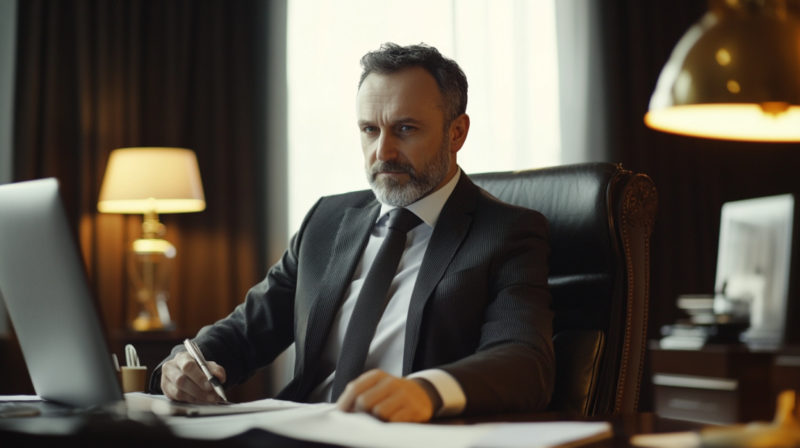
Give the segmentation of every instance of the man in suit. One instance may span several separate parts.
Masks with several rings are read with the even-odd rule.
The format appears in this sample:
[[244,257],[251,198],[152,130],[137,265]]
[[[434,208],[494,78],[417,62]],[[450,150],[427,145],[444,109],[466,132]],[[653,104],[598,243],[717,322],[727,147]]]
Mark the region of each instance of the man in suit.
[[[469,131],[466,78],[456,63],[429,46],[384,44],[380,50],[364,55],[357,99],[357,120],[370,190],[321,198],[309,212],[285,254],[229,317],[202,329],[195,340],[211,363],[213,373],[229,386],[243,382],[294,342],[297,350],[294,378],[277,398],[299,401],[336,401],[341,410],[367,412],[387,421],[426,421],[436,416],[541,410],[548,404],[554,381],[550,296],[547,287],[548,230],[545,218],[537,212],[503,203],[473,184],[455,162]],[[154,373],[150,388],[178,401],[213,402],[218,399],[202,372],[180,346]]]

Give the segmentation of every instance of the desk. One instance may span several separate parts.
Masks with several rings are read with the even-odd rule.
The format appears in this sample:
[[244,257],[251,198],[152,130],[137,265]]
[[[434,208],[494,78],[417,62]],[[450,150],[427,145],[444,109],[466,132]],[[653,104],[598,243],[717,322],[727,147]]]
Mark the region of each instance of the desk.
[[[709,344],[698,350],[666,350],[660,348],[657,341],[651,341],[650,348],[652,372],[654,376],[656,411],[663,416],[724,424],[753,421],[772,421],[778,392],[789,389],[800,391],[800,346],[787,346],[771,350],[750,350],[742,344]],[[670,378],[680,380],[670,384]]]
[[[139,423],[114,421],[106,416],[95,416],[91,422],[83,417],[40,418],[0,420],[0,438],[4,447],[29,446],[109,446],[138,448],[179,447],[264,447],[279,446],[283,447],[326,448],[335,446],[325,444],[295,440],[261,430],[253,430],[232,438],[216,441],[201,441],[176,438],[162,428],[151,428]],[[480,423],[511,422],[573,421],[610,421],[614,428],[614,437],[585,446],[592,448],[629,447],[628,441],[631,435],[661,432],[685,431],[699,429],[701,425],[688,422],[661,418],[651,413],[641,413],[621,415],[608,418],[583,419],[561,413],[535,413],[531,414],[505,414],[461,419],[457,418],[439,420],[430,424],[447,425],[464,425]],[[73,434],[58,436],[31,435],[14,431],[15,427],[34,425],[50,426],[81,423],[73,419],[84,419],[83,424],[88,424],[87,429]]]

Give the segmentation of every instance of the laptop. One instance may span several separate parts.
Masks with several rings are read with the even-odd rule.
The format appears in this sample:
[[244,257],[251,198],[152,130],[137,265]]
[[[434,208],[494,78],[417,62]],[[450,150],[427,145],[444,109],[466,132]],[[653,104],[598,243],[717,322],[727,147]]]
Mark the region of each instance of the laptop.
[[[18,339],[37,395],[45,400],[80,408],[88,408],[113,404],[125,399],[121,389],[91,294],[76,243],[71,233],[60,197],[58,181],[54,178],[0,185],[0,295],[4,300]],[[222,405],[194,405],[171,402],[168,413],[179,415],[212,415],[266,411],[264,407],[249,407]],[[145,394],[135,394],[128,397],[130,403],[141,407]],[[165,400],[163,396],[152,396],[162,414]]]

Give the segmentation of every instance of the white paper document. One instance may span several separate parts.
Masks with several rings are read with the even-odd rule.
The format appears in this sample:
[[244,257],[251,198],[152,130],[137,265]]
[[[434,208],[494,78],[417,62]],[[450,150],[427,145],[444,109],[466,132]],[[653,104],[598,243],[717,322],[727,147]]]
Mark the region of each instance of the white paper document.
[[146,411],[151,411],[159,415],[175,415],[195,417],[202,416],[213,416],[233,414],[256,413],[308,406],[306,404],[293,402],[269,399],[246,403],[236,404],[231,403],[219,404],[198,405],[176,402],[169,399],[163,395],[154,395],[137,392],[125,393],[125,401],[130,409]]
[[7,395],[5,396],[0,396],[0,402],[29,402],[44,401],[39,396],[35,395]]
[[473,444],[470,448],[493,448],[497,447],[510,448],[555,447],[575,446],[589,443],[611,437],[613,433],[610,424],[606,422],[538,422],[534,423],[512,423],[500,424],[491,432]]
[[[345,413],[337,410],[335,404],[301,404],[271,400],[263,400],[240,405],[249,407],[262,406],[276,411],[240,415],[186,418],[170,417],[166,421],[176,436],[195,439],[221,439],[234,436],[252,429],[261,429],[292,438],[360,448],[399,448],[425,446],[435,446],[441,448],[480,448],[484,447],[507,448],[573,446],[576,442],[585,443],[611,436],[611,426],[603,422],[563,422],[541,423],[484,424],[459,426],[404,423],[386,423],[364,413]],[[285,410],[275,410],[279,406]]]

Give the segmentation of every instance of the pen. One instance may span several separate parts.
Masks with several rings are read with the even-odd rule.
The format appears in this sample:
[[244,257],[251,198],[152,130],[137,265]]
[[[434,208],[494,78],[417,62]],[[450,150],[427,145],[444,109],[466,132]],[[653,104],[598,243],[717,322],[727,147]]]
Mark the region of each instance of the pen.
[[125,348],[126,356],[126,363],[128,367],[139,367],[140,365],[138,355],[135,349],[131,344],[127,344]]
[[198,364],[205,375],[213,387],[215,391],[223,400],[227,402],[227,399],[225,395],[219,379],[212,375],[209,369],[206,361],[197,345],[192,341],[186,338],[184,344],[190,354]]

